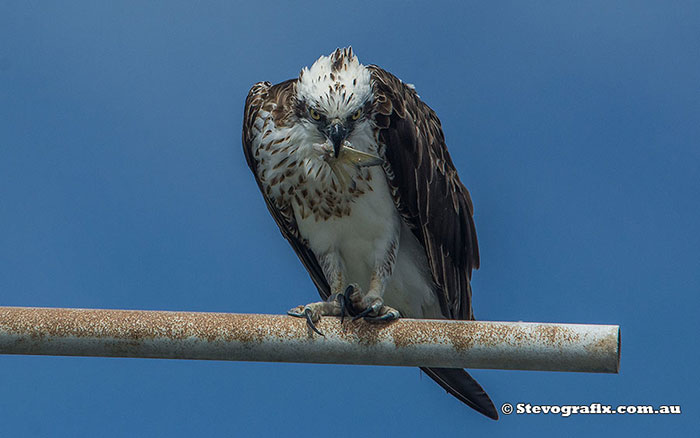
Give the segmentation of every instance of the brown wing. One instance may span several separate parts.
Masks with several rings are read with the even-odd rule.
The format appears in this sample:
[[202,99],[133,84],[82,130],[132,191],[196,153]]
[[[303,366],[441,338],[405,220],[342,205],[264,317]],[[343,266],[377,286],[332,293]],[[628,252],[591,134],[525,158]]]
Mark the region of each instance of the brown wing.
[[470,282],[472,269],[479,268],[478,246],[473,216],[473,207],[469,193],[460,180],[447,150],[440,122],[434,111],[422,102],[412,87],[407,85],[391,74],[376,66],[369,66],[375,96],[374,105],[375,122],[379,130],[378,137],[388,182],[392,189],[396,206],[426,251],[442,312],[447,319],[473,319]]
[[[261,82],[254,85],[251,89],[245,103],[242,137],[243,149],[247,162],[255,177],[269,211],[277,224],[282,234],[289,243],[309,273],[322,298],[326,299],[330,294],[330,288],[316,257],[299,233],[295,218],[290,205],[279,205],[266,194],[257,172],[257,166],[253,149],[256,137],[261,136],[261,130],[264,122],[259,114],[260,109],[264,108],[273,117],[283,117],[287,103],[291,101],[289,98],[294,91],[296,80],[293,79],[273,86],[268,82]],[[286,109],[292,111],[291,107]]]

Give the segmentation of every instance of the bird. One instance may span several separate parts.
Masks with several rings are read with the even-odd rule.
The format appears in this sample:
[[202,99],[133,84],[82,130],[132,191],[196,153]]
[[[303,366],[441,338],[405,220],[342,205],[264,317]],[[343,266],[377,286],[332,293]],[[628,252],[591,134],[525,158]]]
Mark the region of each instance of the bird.
[[[243,152],[271,215],[307,271],[323,300],[295,307],[287,314],[305,319],[313,332],[324,335],[315,325],[324,316],[363,318],[373,323],[386,323],[401,318],[473,320],[471,274],[480,262],[471,196],[461,180],[448,152],[441,123],[435,112],[419,96],[414,87],[376,65],[362,65],[350,46],[318,58],[311,66],[302,68],[298,77],[273,85],[267,81],[254,84],[246,97],[242,134]],[[485,390],[463,369],[422,367],[422,371],[459,400],[488,417],[497,420],[499,415]]]

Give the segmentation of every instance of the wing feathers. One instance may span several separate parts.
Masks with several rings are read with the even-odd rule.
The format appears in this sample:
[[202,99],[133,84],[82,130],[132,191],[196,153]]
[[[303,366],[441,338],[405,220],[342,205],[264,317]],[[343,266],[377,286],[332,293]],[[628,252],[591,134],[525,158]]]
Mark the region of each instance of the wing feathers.
[[438,292],[438,297],[444,317],[455,319],[472,319],[470,279],[472,270],[479,267],[478,246],[473,218],[473,210],[468,191],[460,181],[446,147],[440,121],[432,110],[422,102],[414,90],[389,73],[376,66],[369,66],[372,76],[375,98],[374,108],[376,125],[379,129],[379,140],[382,145],[381,152],[385,160],[384,167],[398,209],[424,247]]

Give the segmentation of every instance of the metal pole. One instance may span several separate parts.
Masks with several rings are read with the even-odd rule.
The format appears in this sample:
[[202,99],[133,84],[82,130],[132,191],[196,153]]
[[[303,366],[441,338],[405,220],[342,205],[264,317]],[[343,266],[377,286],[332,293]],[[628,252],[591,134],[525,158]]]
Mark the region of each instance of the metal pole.
[[619,326],[537,323],[401,319],[387,324],[373,324],[361,320],[340,322],[338,318],[324,317],[318,325],[325,337],[312,333],[303,319],[277,315],[78,309],[0,307],[0,354],[124,357],[352,364],[406,366],[618,373],[619,369],[620,345]]

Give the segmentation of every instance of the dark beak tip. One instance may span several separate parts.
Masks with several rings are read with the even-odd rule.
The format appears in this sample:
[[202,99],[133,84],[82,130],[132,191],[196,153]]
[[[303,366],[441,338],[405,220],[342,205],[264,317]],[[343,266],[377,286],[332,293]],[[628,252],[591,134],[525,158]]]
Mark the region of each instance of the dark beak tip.
[[342,142],[335,142],[335,141],[333,142],[334,156],[336,158],[338,158],[341,147]]
[[333,144],[335,158],[339,157],[339,153],[344,140],[345,140],[347,133],[345,127],[340,124],[335,124],[330,127],[329,132],[329,138]]

